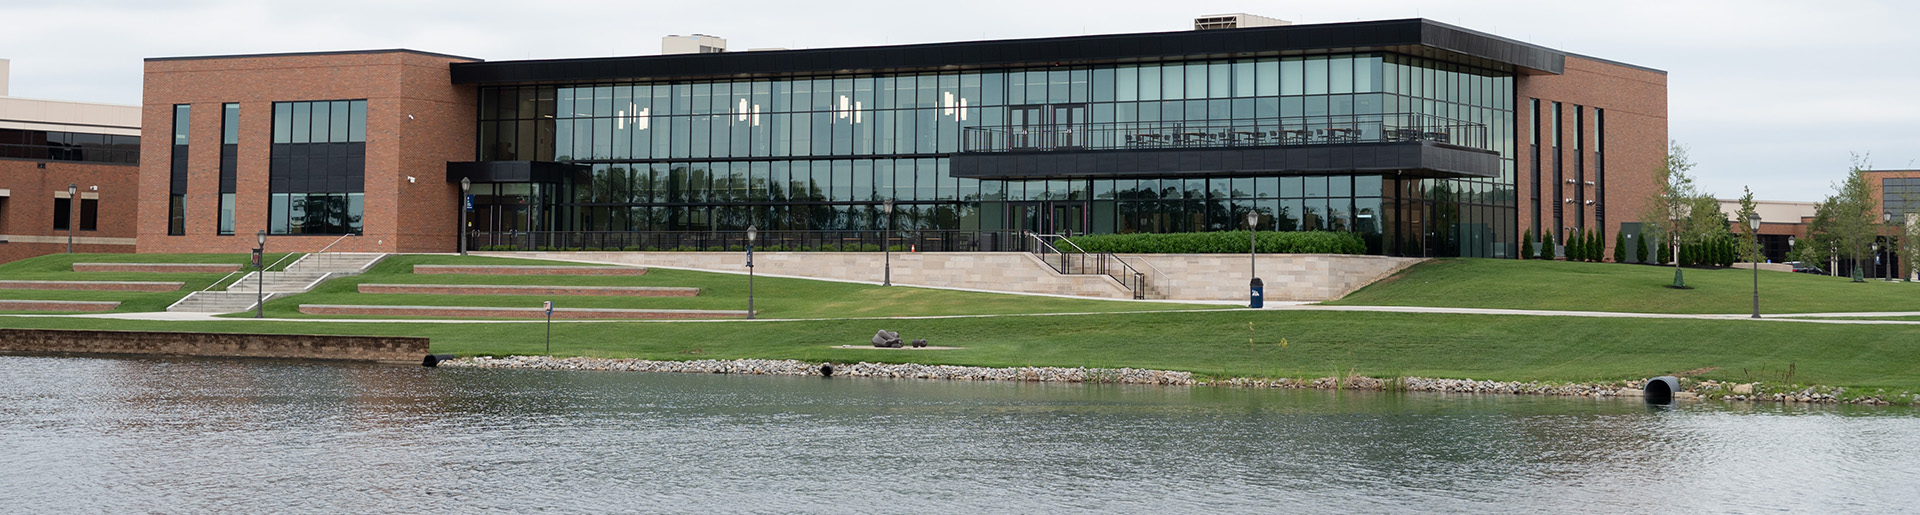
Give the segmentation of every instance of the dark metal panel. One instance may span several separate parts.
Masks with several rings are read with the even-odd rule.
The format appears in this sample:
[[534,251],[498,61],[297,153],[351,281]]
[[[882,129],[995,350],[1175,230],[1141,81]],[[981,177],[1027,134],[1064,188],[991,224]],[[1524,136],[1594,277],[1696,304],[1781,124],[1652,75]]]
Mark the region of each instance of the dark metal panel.
[[532,182],[555,183],[572,174],[589,172],[591,168],[585,165],[553,162],[519,161],[480,161],[476,162],[448,162],[446,166],[446,181],[457,182],[462,178],[466,178],[475,183],[505,183]]
[[[1304,146],[1207,149],[1121,150],[1107,151],[1013,153],[965,153],[952,156],[951,176],[987,179],[1042,179],[1072,177],[1129,177],[1242,174],[1322,174],[1402,172],[1417,177],[1497,177],[1499,166],[1498,153],[1426,142],[1399,142]],[[1226,166],[1235,161],[1241,166]]]
[[1297,52],[1425,47],[1439,51],[1438,56],[1459,55],[1463,60],[1480,59],[1555,74],[1563,71],[1565,54],[1543,47],[1423,19],[1393,20],[1204,31],[1188,31],[867,47],[602,58],[455,63],[450,65],[454,84],[512,82],[563,82],[753,74],[771,75],[820,73],[849,70],[932,69],[949,67],[976,68],[1018,63],[1041,64],[1079,64],[1138,58],[1173,58],[1246,52]]

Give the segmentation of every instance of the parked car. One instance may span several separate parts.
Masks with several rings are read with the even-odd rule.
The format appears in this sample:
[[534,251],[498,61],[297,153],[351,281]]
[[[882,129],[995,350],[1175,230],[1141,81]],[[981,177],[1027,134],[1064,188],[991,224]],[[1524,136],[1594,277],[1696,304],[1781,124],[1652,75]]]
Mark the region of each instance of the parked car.
[[1791,271],[1797,273],[1804,273],[1820,275],[1826,275],[1827,272],[1816,266],[1806,264],[1802,262],[1789,262],[1785,264],[1792,266]]

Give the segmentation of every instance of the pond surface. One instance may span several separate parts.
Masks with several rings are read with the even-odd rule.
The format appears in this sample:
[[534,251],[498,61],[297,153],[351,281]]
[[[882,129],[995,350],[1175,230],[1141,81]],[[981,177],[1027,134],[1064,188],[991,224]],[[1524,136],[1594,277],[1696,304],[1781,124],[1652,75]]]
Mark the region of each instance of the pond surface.
[[0,357],[0,496],[7,512],[383,512],[458,511],[1039,512],[1043,511],[1572,512],[1680,511],[1902,512],[1920,507],[1920,418],[1912,408],[1820,407],[1705,403],[1658,408],[1626,400],[792,377],[453,369],[273,361]]

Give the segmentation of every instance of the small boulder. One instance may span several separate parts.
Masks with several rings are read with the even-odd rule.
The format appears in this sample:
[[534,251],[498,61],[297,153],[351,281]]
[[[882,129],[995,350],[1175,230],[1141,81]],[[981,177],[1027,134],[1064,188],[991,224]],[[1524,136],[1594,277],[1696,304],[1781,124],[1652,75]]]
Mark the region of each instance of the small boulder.
[[873,346],[881,348],[897,348],[902,346],[902,342],[897,332],[888,331],[883,329],[878,331],[872,339]]
[[912,347],[917,348],[922,348],[927,347],[928,344],[926,339],[922,338],[917,338],[912,341]]

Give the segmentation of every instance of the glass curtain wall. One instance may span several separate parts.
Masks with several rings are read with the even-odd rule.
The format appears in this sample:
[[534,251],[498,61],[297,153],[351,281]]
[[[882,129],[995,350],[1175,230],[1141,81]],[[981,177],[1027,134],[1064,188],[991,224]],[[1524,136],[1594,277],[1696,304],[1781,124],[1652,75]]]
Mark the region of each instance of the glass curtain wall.
[[[1512,75],[1389,53],[1285,58],[1253,58],[1110,66],[1029,68],[967,72],[840,75],[753,80],[482,87],[478,147],[482,160],[564,161],[590,167],[559,185],[554,216],[542,231],[738,231],[751,224],[767,230],[863,231],[881,228],[880,201],[897,200],[893,224],[902,230],[999,231],[1016,228],[1024,205],[1072,205],[1075,216],[1056,217],[1053,232],[1168,232],[1242,229],[1245,211],[1259,211],[1263,228],[1274,230],[1351,230],[1366,233],[1374,252],[1420,255],[1424,244],[1435,255],[1501,256],[1513,233]],[[948,157],[963,150],[966,129],[1015,131],[1024,124],[1247,123],[1262,119],[1416,114],[1480,124],[1487,130],[1483,145],[1502,154],[1502,173],[1495,179],[1397,180],[1394,175],[1165,177],[1149,179],[981,180],[949,177]],[[1425,220],[1435,237],[1421,239],[1415,219]]]

